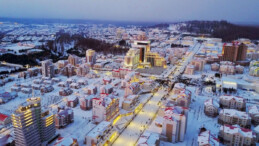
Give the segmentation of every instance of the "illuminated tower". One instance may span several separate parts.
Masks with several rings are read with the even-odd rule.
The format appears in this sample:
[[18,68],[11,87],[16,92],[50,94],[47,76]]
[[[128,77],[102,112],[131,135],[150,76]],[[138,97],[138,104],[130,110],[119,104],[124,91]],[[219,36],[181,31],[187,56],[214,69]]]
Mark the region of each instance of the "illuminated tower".
[[95,64],[96,60],[96,52],[94,50],[90,49],[89,48],[86,52],[86,63],[91,64],[91,65]]
[[27,103],[24,104],[19,106],[17,110],[12,114],[12,121],[14,129],[15,141],[15,145],[21,146],[34,145],[41,145],[40,130],[41,107],[40,104],[40,98],[29,98],[31,99],[27,99]]
[[48,140],[54,136],[55,132],[54,122],[53,115],[51,115],[47,112],[41,113],[41,101],[39,97],[32,97],[34,98],[29,98],[27,99],[27,103],[25,103],[19,106],[17,110],[12,114],[12,123],[14,128],[15,144],[15,145],[20,146],[37,145],[41,145],[41,143]]

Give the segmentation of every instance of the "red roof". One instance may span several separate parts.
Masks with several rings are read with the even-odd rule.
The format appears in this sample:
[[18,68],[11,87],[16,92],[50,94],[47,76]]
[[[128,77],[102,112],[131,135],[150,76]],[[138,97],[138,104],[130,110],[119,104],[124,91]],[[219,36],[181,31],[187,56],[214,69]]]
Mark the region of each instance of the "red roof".
[[0,113],[0,121],[4,121],[7,117],[8,119],[8,116],[4,114]]

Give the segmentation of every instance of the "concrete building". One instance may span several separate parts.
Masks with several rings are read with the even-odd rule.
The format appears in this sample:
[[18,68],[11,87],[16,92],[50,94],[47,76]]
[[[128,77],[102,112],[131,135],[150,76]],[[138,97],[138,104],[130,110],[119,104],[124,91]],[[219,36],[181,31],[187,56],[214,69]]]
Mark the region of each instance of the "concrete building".
[[117,69],[113,69],[112,73],[112,77],[123,79],[125,78],[125,74],[126,75],[131,72],[132,72],[132,70],[125,68],[121,68]]
[[236,96],[224,95],[219,97],[220,101],[219,100],[220,107],[225,108],[231,109],[235,109],[243,111],[247,110],[246,109],[246,102],[244,98],[242,97]]
[[198,143],[198,146],[219,146],[220,144],[219,145],[219,140],[216,136],[211,133],[211,131],[207,130],[205,129],[207,128],[201,128],[200,132],[198,136],[198,141],[197,139]]
[[86,63],[91,65],[91,66],[96,63],[96,56],[97,56],[95,51],[91,49],[88,49],[86,52]]
[[252,118],[252,122],[255,126],[259,125],[259,105],[252,105],[254,106],[249,106],[248,109],[248,113],[251,117]]
[[184,73],[189,75],[193,75],[195,70],[195,66],[190,64],[188,65],[187,66]]
[[162,135],[166,136],[168,140],[169,141],[173,143],[181,142],[184,141],[184,137],[186,132],[187,119],[188,115],[188,110],[189,109],[177,106],[176,106],[172,107],[169,107],[165,108],[163,121],[162,128]]
[[126,97],[125,96],[123,103],[122,102],[122,107],[123,109],[128,111],[132,110],[133,107],[138,103],[139,99],[139,95],[130,95]]
[[245,112],[238,111],[234,109],[224,109],[222,110],[221,110],[219,114],[218,123],[223,124],[238,125],[245,128],[250,128],[251,126],[251,117]]
[[125,89],[125,93],[124,97],[126,97],[130,95],[135,95],[139,93],[140,89],[140,84],[137,82],[134,82],[127,84]]
[[159,144],[159,134],[157,133],[153,133],[145,131],[140,137],[137,142],[136,146],[158,146]]
[[82,97],[79,99],[80,103],[80,108],[83,110],[88,110],[92,109],[93,104],[92,100],[94,100],[92,99],[97,97],[94,95],[89,95],[85,97]]
[[93,102],[92,117],[93,122],[98,123],[100,123],[102,121],[109,121],[118,115],[119,111],[119,99],[115,97],[112,95],[106,95],[108,96],[97,98],[93,98]]
[[196,71],[202,71],[204,67],[206,61],[204,59],[200,58],[196,58],[191,61],[191,65],[193,65],[194,66]]
[[255,146],[256,135],[255,134],[252,130],[243,128],[238,127],[240,126],[223,125],[220,128],[219,136],[218,136],[222,143],[226,145],[233,145],[252,146],[254,145]]
[[88,65],[86,64],[81,64],[76,70],[77,76],[79,76],[83,77],[87,75],[89,73],[90,69]]
[[70,124],[70,123],[74,122],[74,114],[72,109],[68,108],[61,108],[59,109],[57,114],[55,114],[55,127],[59,129],[59,128],[63,128]]
[[112,129],[112,124],[111,122],[103,121],[101,122],[86,135],[85,140],[86,146],[92,146],[96,145],[96,146],[100,143],[102,143],[103,139],[102,141],[101,137],[106,135],[107,131],[111,131]]
[[78,66],[77,65],[79,62],[79,57],[75,55],[69,55],[68,59],[68,63],[74,66]]
[[51,59],[47,60],[41,62],[42,74],[43,77],[50,77],[50,78],[54,77],[55,73],[54,66]]
[[219,109],[219,103],[216,101],[212,99],[209,99],[205,101],[204,104],[204,113],[208,116],[214,117],[218,115]]
[[240,61],[244,61],[246,58],[247,51],[247,47],[246,45],[242,43],[240,44],[237,42],[233,42],[232,44],[230,43],[226,43],[223,45],[222,54],[223,55],[222,58],[223,61],[233,61],[231,62]]
[[50,140],[55,134],[55,130],[53,116],[48,111],[42,112],[41,111],[41,105],[40,103],[41,101],[39,97],[34,97],[36,98],[29,98],[27,99],[27,103],[20,105],[16,111],[12,114],[12,121],[14,129],[15,141],[15,145],[23,146],[32,145],[40,145],[44,142]]
[[134,69],[138,67],[140,54],[140,50],[135,48],[131,48],[127,53],[124,59],[124,67],[130,69]]

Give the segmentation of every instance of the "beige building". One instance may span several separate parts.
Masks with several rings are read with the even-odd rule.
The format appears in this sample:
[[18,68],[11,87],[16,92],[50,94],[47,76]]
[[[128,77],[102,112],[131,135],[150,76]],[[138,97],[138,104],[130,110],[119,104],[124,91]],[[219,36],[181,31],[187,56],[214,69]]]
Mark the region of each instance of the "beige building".
[[212,99],[209,99],[205,101],[204,104],[204,113],[208,116],[214,117],[218,115],[219,107],[219,106],[218,102]]
[[224,109],[222,110],[221,110],[219,114],[218,123],[223,124],[225,124],[236,125],[236,124],[242,127],[249,128],[251,127],[251,117],[245,112],[238,111],[234,109]]
[[255,134],[252,130],[243,128],[241,128],[238,126],[224,125],[220,127],[219,138],[223,143],[223,144],[231,146],[255,146],[256,135]]
[[224,108],[233,109],[242,110],[240,111],[245,111],[246,107],[246,102],[244,98],[242,97],[236,96],[222,95],[224,96],[220,96],[220,107]]
[[166,136],[168,140],[169,141],[173,143],[181,142],[184,141],[185,133],[186,133],[186,129],[188,114],[188,109],[183,107],[175,106],[173,107],[166,107],[164,111],[164,116],[162,126],[162,135]]

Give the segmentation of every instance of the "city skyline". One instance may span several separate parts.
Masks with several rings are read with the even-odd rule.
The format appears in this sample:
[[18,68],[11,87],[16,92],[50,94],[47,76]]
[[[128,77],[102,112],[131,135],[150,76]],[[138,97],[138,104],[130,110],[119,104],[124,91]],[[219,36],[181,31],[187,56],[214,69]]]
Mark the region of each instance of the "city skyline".
[[28,18],[51,19],[78,19],[112,21],[124,21],[147,22],[173,22],[195,20],[226,20],[233,23],[248,24],[259,24],[259,16],[257,13],[256,9],[259,5],[259,1],[253,0],[248,2],[243,0],[235,0],[224,1],[222,0],[214,1],[196,0],[198,1],[186,0],[182,1],[174,0],[168,0],[158,1],[154,0],[144,1],[131,0],[123,1],[111,0],[107,1],[103,0],[95,1],[88,0],[84,1],[83,0],[71,1],[58,0],[54,2],[49,0],[43,1],[42,0],[35,2],[30,0],[20,1],[12,1],[2,0],[0,3],[0,17],[11,18]]

